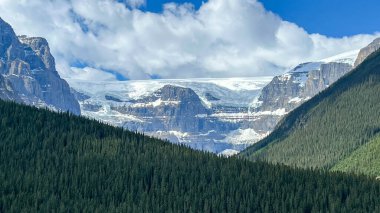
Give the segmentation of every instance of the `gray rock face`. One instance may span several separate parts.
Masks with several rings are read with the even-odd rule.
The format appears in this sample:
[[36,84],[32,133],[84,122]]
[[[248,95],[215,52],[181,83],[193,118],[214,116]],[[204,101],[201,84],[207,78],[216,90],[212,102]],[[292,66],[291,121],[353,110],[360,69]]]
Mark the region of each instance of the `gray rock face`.
[[283,109],[287,112],[291,111],[302,103],[325,89],[353,68],[351,64],[334,62],[326,63],[316,62],[314,63],[309,63],[301,64],[291,71],[283,75],[275,77],[262,91],[259,100],[262,104],[256,108],[255,111],[274,111]]
[[262,92],[258,100],[263,104],[254,110],[257,111],[273,111],[277,109],[285,108],[287,111],[296,107],[297,103],[289,101],[294,97],[298,97],[302,93],[303,87],[301,84],[302,82],[299,80],[303,78],[308,74],[304,72],[297,72],[293,73],[274,77],[272,81],[267,86],[263,88]]
[[5,100],[12,100],[18,102],[22,101],[21,100],[21,98],[16,94],[13,91],[12,85],[10,84],[8,80],[6,80],[1,74],[0,77],[0,99]]
[[261,139],[267,134],[272,131],[282,117],[306,100],[323,90],[352,69],[358,51],[351,51],[326,59],[322,62],[304,63],[287,73],[273,78],[251,80],[245,79],[219,79],[159,80],[112,82],[90,82],[78,80],[69,80],[71,86],[77,90],[76,94],[80,103],[83,115],[103,121],[113,125],[143,132],[149,135],[166,139],[172,142],[185,144],[193,148],[222,154],[240,151]]
[[185,79],[133,81],[98,82],[69,79],[75,95],[81,104],[82,115],[100,120],[109,124],[141,132],[151,136],[167,139],[174,143],[181,143],[196,149],[227,155],[240,151],[263,137],[272,129],[275,124],[271,115],[250,112],[250,106],[258,97],[262,88],[272,79],[268,77],[260,78],[232,79]]
[[355,67],[362,63],[369,55],[380,49],[380,38],[377,38],[370,44],[366,47],[360,50],[359,54],[355,62]]
[[47,107],[54,110],[65,111],[69,111],[75,114],[80,114],[80,108],[79,104],[71,92],[69,86],[59,75],[55,68],[55,60],[51,54],[47,41],[42,38],[29,38],[25,36],[17,37],[10,25],[0,19],[0,63],[1,85],[2,93],[1,98],[39,107]]
[[325,89],[365,60],[372,53],[380,49],[380,37],[366,47],[360,50],[359,55],[345,55],[345,54],[334,57],[333,61],[325,62],[321,62],[305,63],[298,66],[289,72],[283,75],[275,77],[267,86],[263,88],[262,92],[259,98],[260,104],[253,110],[258,111],[275,111],[283,108],[287,112],[288,112]]
[[121,113],[135,116],[140,118],[144,118],[144,122],[139,122],[135,123],[127,122],[123,125],[128,129],[147,132],[166,130],[191,133],[206,133],[212,130],[222,133],[233,129],[237,129],[238,125],[232,123],[216,121],[216,119],[208,116],[212,114],[212,110],[206,108],[197,94],[192,89],[169,85],[165,85],[164,87],[158,90],[151,95],[142,99],[136,101],[129,105],[113,108]]
[[26,45],[26,50],[29,46],[31,49],[33,51],[26,55],[26,57],[30,57],[30,61],[36,63],[31,66],[39,67],[43,64],[39,63],[42,62],[45,67],[45,69],[58,75],[57,71],[55,69],[55,60],[53,56],[51,55],[49,46],[47,40],[43,38],[37,37],[32,37],[20,36],[18,37],[21,42]]
[[315,95],[324,90],[352,69],[353,67],[349,64],[345,63],[341,63],[331,62],[332,63],[322,64],[321,63],[320,70],[313,70],[308,73],[308,77],[305,86],[301,92],[301,97],[303,98],[307,98],[315,96]]

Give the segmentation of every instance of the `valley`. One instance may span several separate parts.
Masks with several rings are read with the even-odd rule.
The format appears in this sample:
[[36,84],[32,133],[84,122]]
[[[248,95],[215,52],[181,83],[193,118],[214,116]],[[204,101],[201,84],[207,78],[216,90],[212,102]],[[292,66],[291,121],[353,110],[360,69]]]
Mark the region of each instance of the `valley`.
[[[295,1],[272,4],[259,0],[153,1],[149,0],[51,1],[38,0],[28,1],[0,0],[0,213],[39,212],[149,212],[168,213],[291,212],[380,212],[380,34],[368,16],[377,14],[379,3],[346,1],[342,4],[319,1],[307,2]],[[284,15],[281,10],[297,18],[298,22]]]

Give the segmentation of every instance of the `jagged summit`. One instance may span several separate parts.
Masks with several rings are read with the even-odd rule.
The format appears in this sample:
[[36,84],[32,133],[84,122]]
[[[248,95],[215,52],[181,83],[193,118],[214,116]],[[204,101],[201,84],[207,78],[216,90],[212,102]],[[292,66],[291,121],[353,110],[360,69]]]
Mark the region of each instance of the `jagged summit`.
[[39,107],[47,107],[54,110],[63,111],[69,111],[75,114],[80,114],[80,107],[75,97],[71,94],[69,85],[61,78],[56,70],[54,57],[51,55],[49,46],[46,39],[37,37],[17,36],[10,25],[0,18],[0,98]]
[[248,107],[258,95],[261,89],[271,80],[270,76],[260,78],[218,79],[170,79],[115,82],[93,82],[69,79],[70,85],[79,93],[78,98],[80,102],[83,115],[132,130],[136,130],[152,136],[168,139],[172,142],[185,144],[193,148],[224,154],[236,153],[263,137],[272,126],[271,120],[265,120],[267,115],[255,114],[249,114]]
[[199,97],[197,95],[192,89],[178,86],[172,85],[168,84],[170,85],[166,85],[154,93],[155,95],[159,96],[162,100],[166,100],[171,101],[169,100],[184,101],[189,101],[193,100],[200,101]]
[[265,87],[263,89],[259,98],[260,105],[256,107],[255,111],[270,111],[285,110],[287,113],[302,103],[325,89],[353,68],[352,63],[352,55],[348,58],[346,54],[341,54],[341,55],[330,58],[320,62],[311,62],[300,64],[285,74],[274,77],[272,81]]
[[58,76],[58,73],[55,68],[55,60],[50,51],[49,45],[47,40],[45,38],[39,37],[28,37],[24,35],[25,36],[20,36],[18,37],[20,41],[21,42],[31,48],[37,55],[37,56],[41,58],[47,70],[50,71],[55,72]]

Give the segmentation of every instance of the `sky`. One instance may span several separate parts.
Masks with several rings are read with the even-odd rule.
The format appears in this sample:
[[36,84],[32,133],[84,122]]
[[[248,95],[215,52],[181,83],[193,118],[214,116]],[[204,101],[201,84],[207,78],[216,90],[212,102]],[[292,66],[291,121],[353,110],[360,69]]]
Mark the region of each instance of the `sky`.
[[[315,0],[260,0],[266,9],[277,14],[284,20],[295,23],[310,33],[318,33],[328,36],[337,37],[350,36],[362,33],[374,33],[380,30],[380,23],[378,20],[378,11],[380,11],[380,2],[377,0]],[[140,8],[143,10],[158,13],[163,11],[163,4],[173,2],[173,0],[149,0]],[[204,4],[208,0],[175,0],[174,2],[181,4],[189,2],[193,4],[195,9],[199,9],[203,2]]]
[[[163,0],[48,0],[0,0],[0,16],[12,25],[17,34],[22,35],[45,37],[49,43],[53,54],[56,59],[58,72],[65,78],[70,78],[96,81],[162,78],[200,78],[270,76],[282,73],[299,63],[318,60],[345,52],[363,48],[378,36],[376,32],[379,27],[375,20],[365,20],[378,12],[378,4],[371,0],[357,4],[364,1],[350,1],[330,0],[328,5],[326,0],[265,0],[261,2],[254,0],[225,0],[191,1],[183,0],[174,2]],[[363,7],[369,10],[362,11]]]
[[148,11],[156,13],[158,13],[162,12],[164,7],[163,5],[165,4],[174,2],[178,4],[191,3],[194,7],[195,10],[199,9],[203,2],[207,2],[207,0],[146,0],[148,1],[144,1],[143,5],[139,8],[145,11]]
[[329,36],[337,37],[350,36],[362,33],[374,33],[380,30],[380,23],[378,20],[378,13],[380,10],[380,0],[261,0],[265,7],[275,13],[280,15],[283,19],[288,21],[293,22],[302,27],[309,33],[317,33]]

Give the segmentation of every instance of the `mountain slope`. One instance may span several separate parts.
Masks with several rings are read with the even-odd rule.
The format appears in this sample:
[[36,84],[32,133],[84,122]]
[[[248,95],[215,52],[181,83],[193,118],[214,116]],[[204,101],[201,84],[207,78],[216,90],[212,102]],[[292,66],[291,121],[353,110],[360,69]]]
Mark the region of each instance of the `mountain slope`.
[[[71,87],[77,91],[76,95],[81,107],[82,115],[135,131],[143,132],[152,136],[170,140],[171,142],[185,144],[195,149],[225,154],[224,151],[237,152],[256,142],[267,134],[276,124],[273,120],[281,115],[274,115],[255,113],[250,112],[250,106],[257,98],[262,88],[270,81],[272,77],[257,77],[255,78],[208,79],[173,79],[117,81],[99,82],[67,79]],[[249,137],[245,137],[247,133],[254,133]]]
[[328,87],[348,72],[352,70],[355,60],[358,55],[359,50],[344,53],[316,62],[311,62],[300,64],[285,74],[274,77],[272,81],[267,85],[263,89],[258,100],[260,104],[253,110],[257,111],[274,111],[283,109],[287,112],[289,112]]
[[11,26],[5,22],[0,17],[0,98],[4,100],[10,100],[25,104],[48,108],[60,111],[69,111],[75,114],[80,114],[80,108],[78,102],[71,93],[69,85],[61,78],[56,70],[54,57],[51,55],[48,43],[45,39],[36,37],[29,37],[23,36],[17,37]]
[[93,121],[63,113],[58,114],[43,110],[0,101],[0,196],[0,212],[158,212],[293,212],[380,211],[380,183],[365,177],[357,177],[313,171],[294,170],[283,166],[276,166],[233,159],[218,158],[214,155],[195,151],[113,127]]
[[252,160],[263,160],[275,163],[282,163],[289,165],[306,168],[311,167],[325,168],[327,169],[332,167],[341,160],[347,157],[362,145],[368,143],[374,135],[380,131],[380,106],[379,108],[380,98],[379,94],[380,88],[380,54],[377,52],[356,68],[330,87],[293,111],[284,118],[279,124],[272,134],[258,143],[247,149],[242,155]]
[[348,157],[340,162],[331,169],[334,171],[340,171],[344,172],[360,174],[364,174],[375,177],[380,177],[380,137],[375,137],[371,142],[364,145],[355,151]]
[[[316,62],[302,64],[283,75],[272,78],[264,77],[220,79],[170,79],[118,82],[98,82],[68,79],[69,85],[76,90],[83,115],[103,121],[113,125],[145,133],[152,136],[167,139],[174,143],[186,144],[192,148],[227,155],[235,154],[260,140],[273,130],[278,121],[287,113],[330,85],[346,73],[351,70],[359,50],[348,52]],[[179,92],[185,88],[190,91],[179,96],[172,94],[168,96],[169,100],[159,99],[160,93],[169,89]],[[188,97],[192,100],[187,104],[180,104],[187,102]]]

